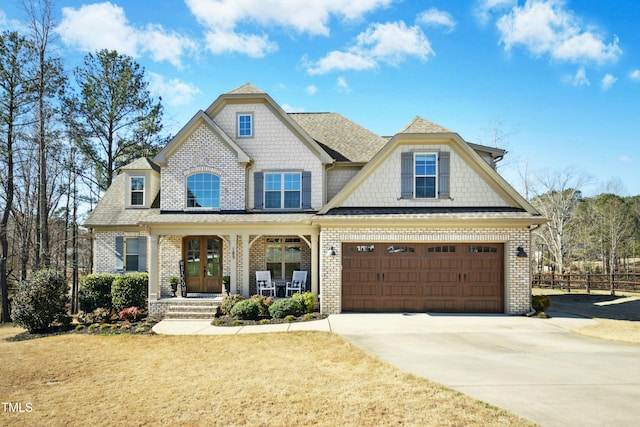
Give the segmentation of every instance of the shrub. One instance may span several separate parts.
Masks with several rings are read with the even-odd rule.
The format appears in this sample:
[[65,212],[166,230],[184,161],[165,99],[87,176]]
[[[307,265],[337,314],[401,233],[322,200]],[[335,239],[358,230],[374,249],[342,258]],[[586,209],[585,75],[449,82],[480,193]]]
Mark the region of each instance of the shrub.
[[250,298],[257,302],[259,312],[258,313],[259,316],[269,316],[269,308],[273,301],[273,297],[266,297],[262,295],[254,295]]
[[270,306],[269,311],[270,315],[275,318],[284,318],[289,315],[298,316],[302,315],[304,313],[305,309],[301,298],[295,298],[291,298],[281,299],[276,301]]
[[148,273],[129,273],[116,277],[112,284],[111,291],[113,309],[118,313],[125,308],[134,306],[146,309],[147,303],[148,281]]
[[52,269],[45,269],[34,272],[31,277],[21,283],[13,299],[13,305],[11,317],[15,323],[31,332],[48,328],[53,322],[67,323],[69,319],[66,306],[69,288],[63,273]]
[[260,310],[258,302],[256,299],[248,299],[237,302],[232,308],[231,311],[231,315],[240,319],[253,319],[258,317]]
[[129,307],[120,311],[118,314],[119,319],[127,321],[127,322],[136,321],[144,317],[144,311],[139,309],[136,307]]
[[88,313],[80,313],[77,318],[79,322],[84,324],[101,323],[107,323],[111,321],[111,313],[109,309],[103,308],[98,308],[93,311]]
[[314,306],[314,297],[313,293],[309,292],[299,293],[293,294],[292,299],[298,300],[303,307],[304,313],[309,313],[313,312]]
[[295,320],[295,316],[291,315],[286,315],[288,316],[285,316],[284,320],[288,322],[293,322]]
[[549,297],[545,295],[534,295],[536,296],[532,296],[532,306],[536,311],[537,312],[545,312],[551,305],[551,301]]
[[234,294],[223,297],[220,308],[222,314],[227,315],[231,315],[231,310],[235,304],[245,299],[241,294]]
[[84,312],[91,312],[98,308],[112,309],[112,302],[111,289],[113,281],[118,276],[108,273],[101,273],[97,274],[91,274],[83,278],[80,283],[79,293],[78,295],[80,307]]

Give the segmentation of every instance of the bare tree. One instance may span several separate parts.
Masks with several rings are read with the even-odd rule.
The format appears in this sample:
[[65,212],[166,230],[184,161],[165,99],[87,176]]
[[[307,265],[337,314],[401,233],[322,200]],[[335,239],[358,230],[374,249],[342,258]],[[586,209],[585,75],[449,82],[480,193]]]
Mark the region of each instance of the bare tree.
[[538,179],[545,192],[534,197],[531,202],[541,214],[550,221],[536,233],[538,237],[548,249],[554,270],[560,273],[564,273],[565,263],[577,236],[572,227],[576,224],[575,210],[582,196],[582,189],[589,180],[570,170],[559,172],[553,172],[547,171]]

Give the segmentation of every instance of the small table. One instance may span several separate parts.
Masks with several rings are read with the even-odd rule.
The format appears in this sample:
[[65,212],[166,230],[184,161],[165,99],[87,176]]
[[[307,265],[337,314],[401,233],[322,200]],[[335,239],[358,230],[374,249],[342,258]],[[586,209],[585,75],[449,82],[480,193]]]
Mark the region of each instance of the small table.
[[287,282],[283,280],[278,280],[280,281],[274,281],[276,289],[276,297],[285,297],[286,295],[285,290],[286,292],[286,284]]

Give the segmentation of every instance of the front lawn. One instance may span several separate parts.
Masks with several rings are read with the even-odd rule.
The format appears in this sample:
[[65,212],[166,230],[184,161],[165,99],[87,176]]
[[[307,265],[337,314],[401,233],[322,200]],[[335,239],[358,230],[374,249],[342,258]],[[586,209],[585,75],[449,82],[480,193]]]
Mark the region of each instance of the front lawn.
[[476,425],[481,426],[534,425],[518,417],[416,376],[399,370],[359,349],[338,335],[321,332],[297,332],[224,336],[99,335],[71,334],[11,342],[5,339],[20,333],[20,329],[4,325],[0,329],[0,398],[22,412],[0,410],[0,425],[20,426],[45,425],[163,425],[286,426],[309,425],[332,426],[394,425],[445,426]]

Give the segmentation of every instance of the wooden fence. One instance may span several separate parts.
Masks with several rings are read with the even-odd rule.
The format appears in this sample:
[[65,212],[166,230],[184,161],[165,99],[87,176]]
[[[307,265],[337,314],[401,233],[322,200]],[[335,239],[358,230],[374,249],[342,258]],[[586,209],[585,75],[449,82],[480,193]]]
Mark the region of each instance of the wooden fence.
[[603,274],[583,273],[585,274],[571,273],[560,274],[552,273],[534,273],[532,276],[532,284],[534,287],[566,290],[570,292],[572,289],[577,290],[584,290],[589,293],[592,290],[604,290],[609,292],[613,287],[614,291],[635,292],[640,292],[640,273],[625,273]]

